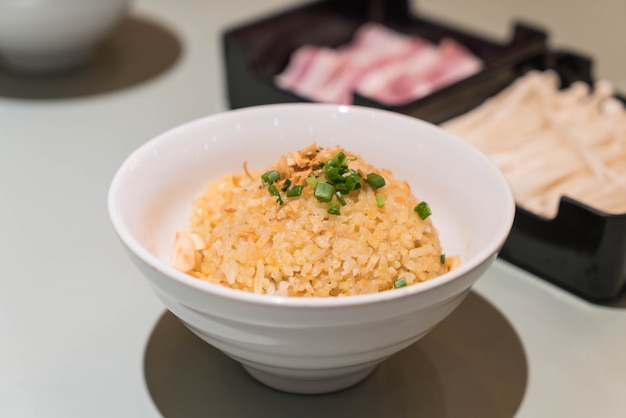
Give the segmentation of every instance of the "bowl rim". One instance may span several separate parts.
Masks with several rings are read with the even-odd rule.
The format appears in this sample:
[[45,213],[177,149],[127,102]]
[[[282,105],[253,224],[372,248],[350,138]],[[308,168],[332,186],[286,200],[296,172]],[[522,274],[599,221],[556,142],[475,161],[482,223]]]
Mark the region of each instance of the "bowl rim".
[[334,297],[288,297],[254,293],[230,288],[199,279],[178,270],[158,258],[137,241],[128,230],[118,210],[118,197],[124,170],[136,157],[143,154],[156,143],[170,140],[179,132],[190,129],[211,120],[263,111],[300,108],[304,111],[311,110],[346,113],[353,112],[360,112],[398,120],[418,125],[424,125],[441,130],[438,126],[414,117],[386,110],[356,105],[342,105],[319,103],[282,103],[251,106],[238,109],[221,111],[194,119],[167,130],[146,141],[127,156],[115,173],[109,188],[107,202],[109,217],[115,232],[118,237],[131,253],[152,269],[183,286],[218,297],[248,304],[294,308],[319,308],[342,307],[385,302],[398,299],[406,298],[432,290],[454,281],[467,274],[500,251],[512,228],[516,207],[511,189],[503,174],[492,161],[476,148],[452,134],[442,131],[448,137],[473,153],[491,168],[506,195],[506,217],[497,234],[491,242],[470,259],[463,261],[459,267],[447,273],[424,282],[399,289],[369,294]]

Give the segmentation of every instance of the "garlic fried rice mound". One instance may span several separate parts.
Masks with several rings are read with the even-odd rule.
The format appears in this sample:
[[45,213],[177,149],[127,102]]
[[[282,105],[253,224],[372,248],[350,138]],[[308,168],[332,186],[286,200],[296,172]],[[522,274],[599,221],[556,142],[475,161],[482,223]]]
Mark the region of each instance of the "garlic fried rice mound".
[[319,297],[356,295],[390,290],[429,280],[454,268],[459,262],[458,257],[446,257],[442,252],[437,231],[431,222],[429,206],[412,195],[408,183],[394,178],[391,171],[373,167],[354,154],[340,148],[323,149],[314,144],[300,151],[291,151],[263,172],[251,172],[244,163],[244,173],[226,175],[209,183],[204,191],[193,203],[189,226],[177,232],[174,252],[173,265],[178,269],[200,279],[243,291],[282,296],[314,296]]

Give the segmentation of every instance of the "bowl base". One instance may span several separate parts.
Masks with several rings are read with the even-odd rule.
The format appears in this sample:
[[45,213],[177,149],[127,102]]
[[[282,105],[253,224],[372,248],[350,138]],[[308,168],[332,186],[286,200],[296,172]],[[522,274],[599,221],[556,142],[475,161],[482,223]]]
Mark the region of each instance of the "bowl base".
[[376,365],[360,370],[343,375],[326,378],[299,378],[282,376],[257,369],[248,365],[243,364],[244,369],[255,379],[264,384],[272,388],[289,393],[300,394],[321,394],[333,392],[345,389],[357,384],[369,376],[376,367]]
[[13,54],[5,53],[0,56],[0,62],[5,69],[15,73],[31,75],[46,75],[68,71],[79,67],[87,62],[94,51],[90,48],[67,51],[62,51],[52,54]]

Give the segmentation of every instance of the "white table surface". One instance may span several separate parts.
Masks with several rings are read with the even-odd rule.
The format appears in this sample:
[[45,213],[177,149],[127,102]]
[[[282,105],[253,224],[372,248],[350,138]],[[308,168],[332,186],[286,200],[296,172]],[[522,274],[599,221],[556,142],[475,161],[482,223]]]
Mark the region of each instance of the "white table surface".
[[[160,417],[148,392],[143,373],[143,358],[146,341],[165,309],[126,256],[109,223],[106,207],[107,189],[114,173],[127,154],[151,137],[182,122],[226,109],[219,34],[224,28],[295,2],[286,0],[240,1],[227,2],[147,0],[135,2],[132,14],[158,22],[173,31],[183,45],[183,53],[176,65],[156,78],[124,90],[84,98],[42,101],[0,98],[0,417]],[[626,310],[590,304],[499,260],[474,289],[496,307],[513,326],[522,341],[529,365],[528,386],[516,417],[618,418],[626,416]],[[424,2],[434,10],[436,1]]]

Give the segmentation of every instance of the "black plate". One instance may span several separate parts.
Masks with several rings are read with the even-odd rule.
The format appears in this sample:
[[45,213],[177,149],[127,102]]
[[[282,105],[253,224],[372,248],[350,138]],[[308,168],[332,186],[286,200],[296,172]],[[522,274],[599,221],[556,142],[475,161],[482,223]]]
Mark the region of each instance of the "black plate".
[[147,388],[156,406],[164,417],[275,418],[318,418],[357,417],[362,418],[401,417],[456,418],[464,417],[497,418],[514,416],[526,393],[528,378],[528,364],[524,348],[514,328],[495,307],[474,292],[470,292],[459,308],[421,340],[386,360],[369,376],[357,385],[339,392],[321,395],[295,395],[271,389],[254,380],[239,364],[192,334],[173,314],[166,312],[154,327],[145,349],[144,374]]

